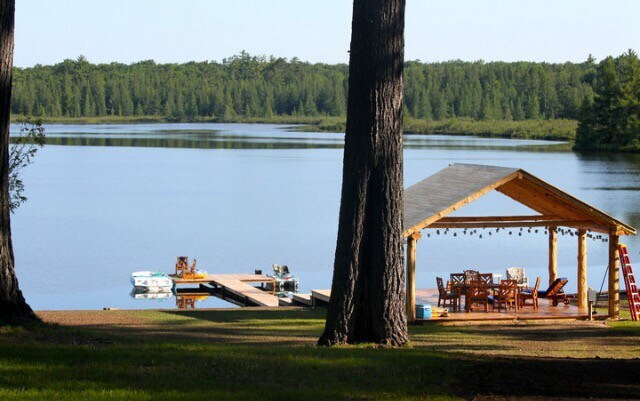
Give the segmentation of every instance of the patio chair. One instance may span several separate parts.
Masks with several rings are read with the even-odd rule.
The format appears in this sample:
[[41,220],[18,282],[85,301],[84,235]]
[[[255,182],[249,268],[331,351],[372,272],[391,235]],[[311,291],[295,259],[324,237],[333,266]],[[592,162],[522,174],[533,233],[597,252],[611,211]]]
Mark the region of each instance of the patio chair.
[[536,283],[533,289],[526,289],[521,291],[519,297],[520,307],[526,306],[526,300],[531,299],[532,301],[532,305],[534,310],[538,310],[538,294],[539,286],[541,281],[541,277],[537,276]]
[[501,305],[504,304],[505,312],[507,309],[507,305],[510,311],[514,306],[517,311],[518,306],[517,303],[517,284],[518,284],[516,280],[501,280],[496,294],[493,297],[493,311],[497,309],[501,309]]
[[557,306],[560,302],[564,302],[565,306],[569,304],[571,297],[565,294],[563,288],[568,282],[567,278],[561,277],[563,278],[557,278],[549,287],[546,291],[537,291],[537,298],[544,298],[552,300],[553,306]]
[[487,284],[479,280],[472,280],[469,285],[469,291],[466,300],[467,307],[467,311],[472,311],[476,308],[484,308],[485,312],[488,312],[489,294],[489,288]]
[[450,274],[450,280],[451,288],[462,286],[465,284],[465,277],[463,273],[452,273],[454,274]]
[[493,284],[493,274],[491,273],[480,273],[482,274],[478,274],[478,276],[479,280],[484,282],[488,284]]
[[189,258],[186,256],[178,256],[175,268],[175,273],[176,277],[179,277],[183,279],[192,279],[196,278],[196,269],[197,261],[195,258],[191,266],[189,264]]
[[516,280],[519,285],[522,285],[528,287],[529,284],[528,279],[525,274],[525,272],[524,268],[518,267],[512,267],[506,269],[506,279],[511,280]]
[[459,296],[466,295],[465,282],[465,277],[463,273],[452,273],[454,274],[450,274],[450,284],[449,289],[450,291],[454,291],[454,290],[458,292]]
[[460,300],[460,296],[458,290],[453,288],[451,292],[447,291],[443,284],[443,279],[439,277],[436,277],[437,285],[439,293],[438,302],[438,306],[439,308],[442,300],[442,307],[446,307],[447,300],[450,304],[454,311],[459,309]]
[[463,272],[464,276],[465,284],[470,284],[471,281],[478,280],[478,278],[479,272],[475,270],[464,270]]

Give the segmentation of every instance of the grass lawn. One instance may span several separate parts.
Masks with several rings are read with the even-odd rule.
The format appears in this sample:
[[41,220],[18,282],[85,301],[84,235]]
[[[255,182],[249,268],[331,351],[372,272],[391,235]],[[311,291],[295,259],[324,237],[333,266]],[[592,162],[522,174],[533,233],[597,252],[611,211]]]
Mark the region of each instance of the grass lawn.
[[411,327],[412,347],[401,349],[380,349],[369,346],[325,348],[316,347],[315,343],[323,328],[325,310],[281,309],[275,310],[255,309],[176,311],[123,311],[39,312],[48,325],[29,328],[0,327],[0,400],[152,400],[370,400],[471,399],[475,397],[590,397],[633,398],[640,390],[640,325],[631,322],[591,323],[587,322],[483,325],[453,325],[427,324]]

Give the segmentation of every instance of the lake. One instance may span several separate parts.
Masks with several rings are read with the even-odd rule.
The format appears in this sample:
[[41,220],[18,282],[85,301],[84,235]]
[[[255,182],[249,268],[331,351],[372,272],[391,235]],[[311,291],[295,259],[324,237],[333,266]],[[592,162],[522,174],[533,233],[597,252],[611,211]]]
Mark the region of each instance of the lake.
[[[175,308],[175,299],[139,300],[130,297],[129,275],[136,270],[173,271],[177,255],[187,255],[198,260],[198,267],[217,273],[252,273],[256,268],[268,272],[272,264],[286,264],[300,280],[300,290],[330,289],[337,228],[341,179],[343,134],[297,132],[289,126],[234,124],[136,124],[128,125],[45,125],[49,144],[36,155],[35,162],[23,172],[28,201],[11,217],[18,278],[26,298],[34,309]],[[476,163],[522,168],[633,226],[640,227],[640,155],[580,155],[567,151],[567,146],[557,142],[418,135],[405,137],[405,186],[409,186],[453,163]],[[432,230],[418,242],[417,287],[435,288],[435,277],[469,268],[503,274],[506,267],[523,266],[532,281],[538,274],[547,280],[547,237],[542,230],[520,233],[516,228],[511,236],[506,230],[483,235],[438,235]],[[454,215],[533,214],[528,210],[495,191],[459,211]],[[559,274],[569,276],[569,291],[575,290],[577,237],[559,234]],[[589,285],[599,290],[607,265],[607,244],[597,240],[588,241]],[[639,260],[640,240],[623,236],[630,249],[632,261]],[[212,297],[197,303],[197,307],[233,307],[226,302]]]

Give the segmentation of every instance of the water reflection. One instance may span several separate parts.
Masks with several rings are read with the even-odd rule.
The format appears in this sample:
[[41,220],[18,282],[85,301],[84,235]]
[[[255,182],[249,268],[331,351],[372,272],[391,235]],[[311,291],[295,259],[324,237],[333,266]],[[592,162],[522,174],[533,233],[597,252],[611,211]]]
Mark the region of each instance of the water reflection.
[[343,144],[335,143],[314,143],[289,141],[283,140],[276,142],[267,139],[263,140],[245,140],[240,141],[236,138],[230,137],[204,138],[195,139],[159,138],[147,138],[143,137],[135,138],[120,138],[78,136],[74,137],[53,137],[49,136],[47,139],[47,145],[77,146],[98,146],[131,147],[176,148],[207,149],[280,149],[341,148]]
[[134,289],[130,292],[130,296],[134,299],[139,300],[163,300],[171,298],[174,294],[171,292],[144,292]]
[[[65,146],[143,147],[162,148],[225,149],[338,149],[344,146],[344,133],[316,132],[291,132],[292,126],[236,124],[206,124],[143,124],[121,125],[46,125],[47,144]],[[443,135],[409,135],[404,137],[404,147],[408,149],[428,149],[493,150],[508,149],[526,151],[562,152],[570,150],[570,145],[563,142],[470,137]],[[16,125],[11,132],[19,132]]]
[[196,302],[200,302],[209,299],[209,293],[182,293],[180,292],[176,294],[176,307],[179,309],[195,309],[196,305]]
[[[196,136],[184,136],[177,137],[171,133],[164,136],[131,135],[125,136],[63,135],[47,135],[47,145],[76,146],[138,147],[168,148],[217,149],[341,149],[344,144],[343,138],[336,139],[328,138],[307,138],[253,137],[226,135],[200,134]],[[492,150],[509,149],[533,152],[570,151],[570,145],[563,143],[553,143],[539,144],[524,140],[519,143],[503,143],[502,141],[494,143],[488,142],[473,144],[464,137],[445,138],[426,136],[408,136],[404,138],[404,147],[408,149],[423,149],[432,148],[474,150]]]

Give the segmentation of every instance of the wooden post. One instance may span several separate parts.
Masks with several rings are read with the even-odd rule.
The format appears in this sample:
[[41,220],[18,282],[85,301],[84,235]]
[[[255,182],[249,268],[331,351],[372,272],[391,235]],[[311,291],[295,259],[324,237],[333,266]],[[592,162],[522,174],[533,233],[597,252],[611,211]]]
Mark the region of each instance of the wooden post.
[[407,238],[406,261],[406,304],[407,322],[413,322],[416,320],[415,307],[415,277],[416,255],[417,242],[421,237],[420,232],[416,232]]
[[549,279],[549,286],[556,280],[558,274],[557,257],[557,227],[549,227],[549,261],[548,265]]
[[619,236],[613,233],[609,234],[609,264],[608,287],[608,314],[611,319],[618,319],[620,315],[619,286],[619,257],[617,249],[619,241]]
[[580,309],[586,309],[588,301],[587,300],[587,252],[586,231],[583,229],[578,229],[578,254],[577,261],[578,259],[577,274],[577,285],[578,289],[577,296],[577,304]]

